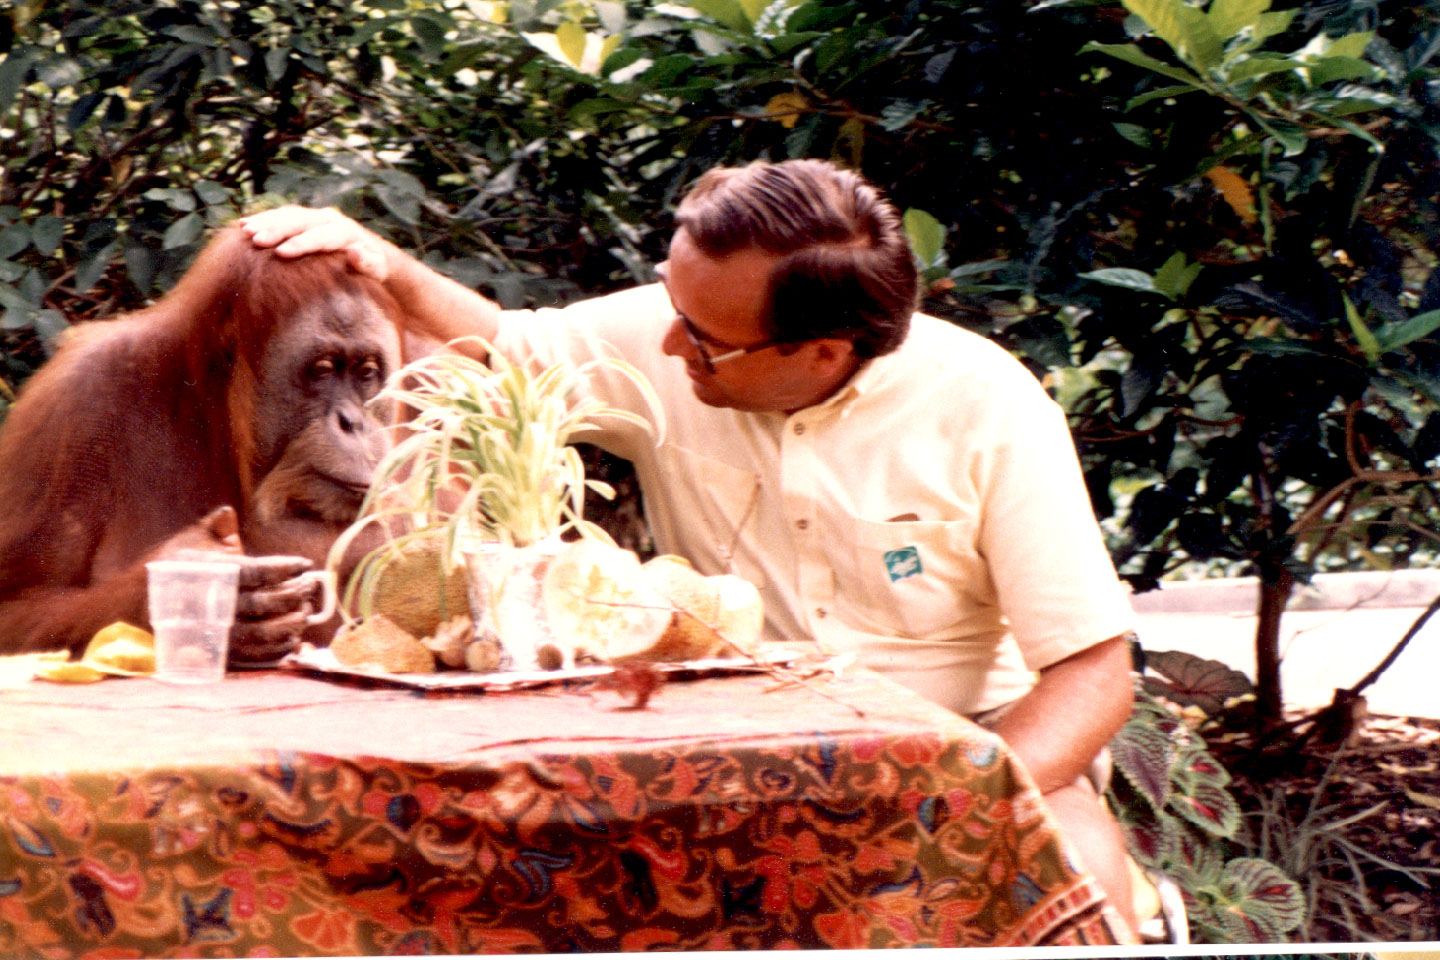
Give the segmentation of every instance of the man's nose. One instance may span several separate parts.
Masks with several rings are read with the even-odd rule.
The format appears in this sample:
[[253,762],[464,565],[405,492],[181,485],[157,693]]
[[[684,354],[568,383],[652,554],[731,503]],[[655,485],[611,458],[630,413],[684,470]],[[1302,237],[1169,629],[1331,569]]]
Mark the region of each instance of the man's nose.
[[678,357],[688,360],[692,359],[693,348],[681,327],[681,322],[677,316],[669,325],[662,340],[662,351],[667,355]]

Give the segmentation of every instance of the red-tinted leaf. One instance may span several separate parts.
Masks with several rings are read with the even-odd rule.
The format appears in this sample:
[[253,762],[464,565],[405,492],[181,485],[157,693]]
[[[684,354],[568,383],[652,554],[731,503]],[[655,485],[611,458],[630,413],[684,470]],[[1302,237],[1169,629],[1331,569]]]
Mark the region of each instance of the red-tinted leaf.
[[1175,747],[1166,735],[1141,721],[1133,720],[1127,723],[1109,745],[1116,768],[1157,810],[1163,808],[1171,793],[1170,769],[1175,757]]
[[1254,928],[1253,942],[1276,942],[1285,940],[1304,923],[1305,900],[1299,886],[1269,862],[1254,858],[1239,858],[1226,864],[1220,883],[1220,891],[1232,920],[1242,918],[1245,925]]
[[1210,784],[1197,784],[1186,794],[1174,794],[1170,807],[1182,817],[1211,835],[1224,838],[1232,837],[1239,826],[1241,815],[1235,800],[1221,786]]
[[1164,695],[1182,704],[1193,704],[1212,714],[1218,712],[1228,699],[1253,692],[1253,685],[1246,675],[1218,661],[1206,659],[1181,651],[1146,651],[1145,666],[1159,674],[1168,682],[1160,685]]

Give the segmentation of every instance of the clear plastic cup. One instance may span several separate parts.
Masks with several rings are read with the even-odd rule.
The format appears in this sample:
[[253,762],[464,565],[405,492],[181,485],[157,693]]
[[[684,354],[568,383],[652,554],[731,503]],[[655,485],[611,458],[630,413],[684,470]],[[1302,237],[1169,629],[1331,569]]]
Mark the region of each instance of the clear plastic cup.
[[212,683],[224,678],[230,632],[235,616],[239,568],[236,563],[192,560],[169,560],[146,563],[149,613],[155,640],[156,679],[174,683]]

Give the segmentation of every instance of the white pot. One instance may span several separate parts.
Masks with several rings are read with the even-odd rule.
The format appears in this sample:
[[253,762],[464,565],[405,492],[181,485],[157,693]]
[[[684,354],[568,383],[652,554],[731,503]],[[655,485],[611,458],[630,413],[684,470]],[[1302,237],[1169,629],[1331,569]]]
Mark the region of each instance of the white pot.
[[574,653],[570,645],[559,641],[551,631],[544,606],[543,583],[548,564],[565,545],[557,535],[527,546],[517,547],[494,542],[481,543],[467,552],[468,592],[476,639],[498,642],[502,653],[500,667],[501,671],[533,671],[542,669],[541,656],[546,652],[547,666],[553,667],[557,655],[562,667],[573,667]]

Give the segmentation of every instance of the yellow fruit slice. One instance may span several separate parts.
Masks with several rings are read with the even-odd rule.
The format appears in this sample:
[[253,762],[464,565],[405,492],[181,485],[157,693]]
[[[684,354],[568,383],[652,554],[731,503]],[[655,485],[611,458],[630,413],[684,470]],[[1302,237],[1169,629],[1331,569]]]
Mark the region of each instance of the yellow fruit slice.
[[680,661],[706,658],[714,655],[725,644],[715,630],[720,611],[720,596],[716,584],[696,571],[685,559],[671,555],[662,555],[644,563],[642,573],[658,595],[666,597],[675,611],[667,628],[653,647],[635,654],[633,658],[654,661]]
[[544,612],[555,639],[573,644],[574,649],[608,661],[626,658],[655,645],[671,620],[671,609],[664,596],[657,593],[642,573],[640,562],[633,552],[595,540],[583,539],[566,545],[551,561],[546,571],[542,588]]
[[140,675],[153,673],[155,668],[154,638],[151,633],[126,622],[118,621],[103,628],[94,635],[87,646],[81,661],[89,666],[107,673],[122,675]]
[[755,653],[759,646],[764,620],[763,604],[758,589],[749,581],[734,575],[722,575],[709,578],[717,587],[719,599],[719,611],[715,626],[726,642],[717,655],[723,656]]

